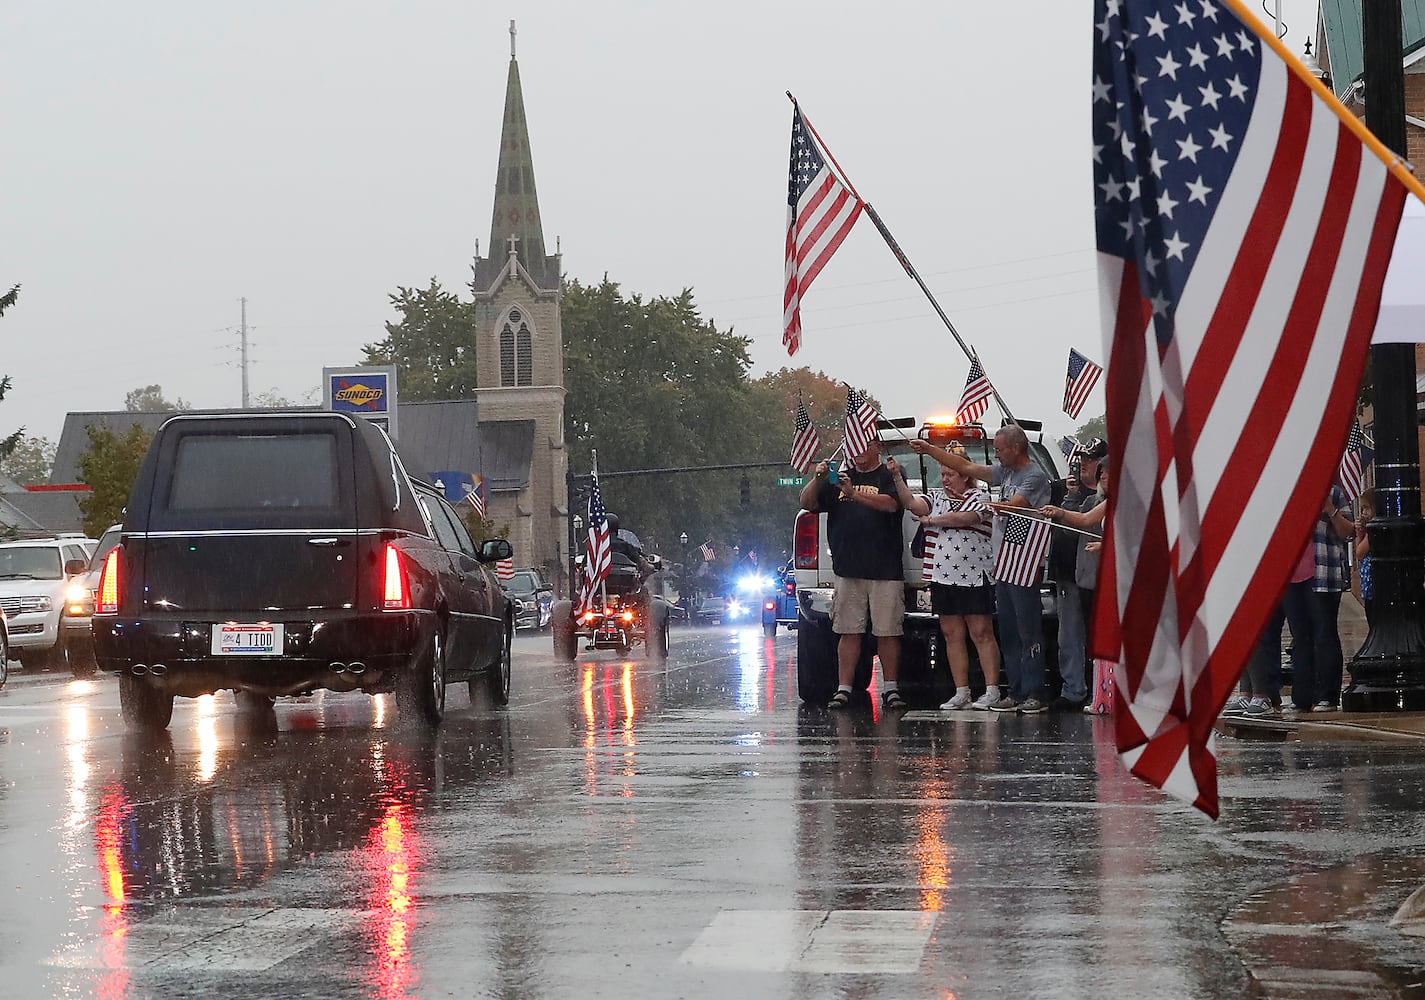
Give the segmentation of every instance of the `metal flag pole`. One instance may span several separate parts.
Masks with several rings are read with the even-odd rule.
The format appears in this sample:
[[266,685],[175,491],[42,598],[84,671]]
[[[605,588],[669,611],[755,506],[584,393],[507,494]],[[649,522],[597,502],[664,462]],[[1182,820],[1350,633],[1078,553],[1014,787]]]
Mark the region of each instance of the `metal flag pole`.
[[[803,114],[801,119],[848,189],[863,205],[868,215],[897,260],[909,276],[915,281],[968,359],[974,360],[974,354],[961,337],[951,321],[896,241],[872,205],[861,197],[807,116]],[[1013,414],[991,382],[992,395],[1010,423],[1015,421]],[[795,107],[799,108],[799,101],[787,90],[787,95]]]
[[1033,513],[1024,513],[1018,510],[994,506],[995,513],[1005,516],[1019,517],[1028,520],[1049,523],[1052,529],[1067,531],[1084,535],[1091,539],[1101,540],[1103,535],[1048,520],[1045,516]]

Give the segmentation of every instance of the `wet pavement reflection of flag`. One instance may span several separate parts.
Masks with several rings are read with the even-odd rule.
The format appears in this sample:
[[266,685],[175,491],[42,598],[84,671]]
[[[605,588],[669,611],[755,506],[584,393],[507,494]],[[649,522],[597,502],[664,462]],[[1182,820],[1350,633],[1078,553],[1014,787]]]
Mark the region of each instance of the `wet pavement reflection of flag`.
[[1406,170],[1333,101],[1239,0],[1170,5],[1144,0],[1095,0],[1092,105],[1097,238],[1108,364],[1106,377],[1109,461],[1116,474],[1091,647],[1096,655],[1120,661],[1117,741],[1124,762],[1134,774],[1215,817],[1218,807],[1213,725],[1286,581],[1333,474],[1350,418],[1406,189]]

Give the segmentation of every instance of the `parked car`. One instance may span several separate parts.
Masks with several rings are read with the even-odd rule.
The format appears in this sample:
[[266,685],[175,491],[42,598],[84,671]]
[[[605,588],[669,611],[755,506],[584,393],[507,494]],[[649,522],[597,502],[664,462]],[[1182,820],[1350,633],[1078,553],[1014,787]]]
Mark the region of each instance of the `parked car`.
[[116,523],[106,530],[92,548],[86,570],[80,577],[72,581],[66,589],[60,625],[71,668],[78,674],[92,674],[96,668],[91,629],[92,617],[102,566],[107,555],[118,543],[122,526]]
[[61,624],[69,588],[87,569],[89,558],[81,537],[16,540],[0,544],[0,607],[8,621],[11,652],[18,657],[27,669],[70,666],[78,676],[92,671],[92,667],[72,657],[66,631]]
[[537,568],[515,569],[512,580],[505,584],[505,590],[515,608],[515,628],[532,628],[540,632],[549,626],[555,599],[553,588]]
[[360,418],[328,411],[266,414],[178,414],[158,428],[131,492],[119,545],[104,559],[92,631],[99,668],[118,675],[122,714],[131,729],[160,729],[169,725],[174,696],[192,697],[232,688],[245,710],[267,711],[275,697],[318,690],[395,692],[400,710],[435,725],[444,715],[446,685],[461,680],[486,687],[496,704],[508,702],[514,612],[495,575],[493,563],[512,554],[508,540],[493,538],[477,549],[456,513],[433,487],[409,476],[384,430]]

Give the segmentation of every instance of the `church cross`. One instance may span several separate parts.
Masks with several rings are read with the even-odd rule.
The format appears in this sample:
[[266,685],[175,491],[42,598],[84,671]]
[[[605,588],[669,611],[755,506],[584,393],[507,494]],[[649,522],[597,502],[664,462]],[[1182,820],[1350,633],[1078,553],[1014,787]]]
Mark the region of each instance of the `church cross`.
[[511,39],[511,56],[514,60],[516,53],[516,23],[514,19],[511,19],[509,31]]
[[519,241],[518,237],[512,234],[508,238],[508,250],[509,256],[513,257],[517,256],[517,249],[516,245]]

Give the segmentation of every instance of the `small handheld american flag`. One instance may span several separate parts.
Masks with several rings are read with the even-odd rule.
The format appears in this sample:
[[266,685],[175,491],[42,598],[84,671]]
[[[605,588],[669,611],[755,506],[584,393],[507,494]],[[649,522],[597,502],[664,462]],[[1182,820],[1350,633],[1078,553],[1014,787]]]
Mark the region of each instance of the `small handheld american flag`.
[[976,354],[972,359],[966,382],[956,414],[956,422],[976,422],[987,410],[989,401],[994,391]]
[[1077,419],[1090,393],[1096,385],[1103,371],[1102,367],[1072,348],[1069,353],[1063,411],[1072,418]]
[[820,445],[818,433],[803,402],[799,398],[795,423],[795,430],[790,459],[791,466],[801,472],[806,472],[814,461]]
[[1358,423],[1352,423],[1344,453],[1338,467],[1337,480],[1350,499],[1355,502],[1365,490],[1365,469],[1371,464],[1373,452]]
[[998,582],[1023,587],[1034,586],[1038,581],[1040,571],[1051,539],[1051,525],[1048,521],[1022,515],[1008,515],[1000,548],[996,554],[993,575]]
[[876,421],[877,413],[867,400],[865,395],[848,386],[845,438],[845,451],[848,457],[859,455],[866,451],[872,442],[876,440]]
[[484,499],[479,490],[472,488],[466,495],[466,499],[474,509],[477,516],[483,520],[486,516],[486,504]]

